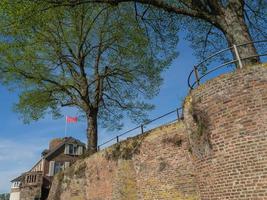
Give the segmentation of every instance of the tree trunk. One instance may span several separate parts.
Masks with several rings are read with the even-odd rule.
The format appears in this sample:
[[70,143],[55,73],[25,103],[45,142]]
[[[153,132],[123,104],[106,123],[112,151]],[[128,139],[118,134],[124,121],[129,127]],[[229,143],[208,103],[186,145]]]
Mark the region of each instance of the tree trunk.
[[96,152],[97,152],[98,136],[97,116],[97,112],[89,112],[91,113],[87,115],[87,150],[90,155]]
[[[249,32],[247,25],[244,20],[243,13],[243,11],[239,11],[239,13],[235,10],[230,9],[226,9],[223,13],[221,19],[218,23],[220,28],[223,32],[228,42],[228,46],[231,47],[234,45],[238,45],[247,43],[251,43],[243,46],[237,47],[240,58],[243,59],[242,62],[243,66],[246,67],[260,62],[260,60],[256,49],[254,44],[250,42],[253,42],[252,38]],[[234,49],[232,48],[231,50],[234,58],[237,59],[236,56]],[[251,56],[255,56],[256,57],[251,57]]]

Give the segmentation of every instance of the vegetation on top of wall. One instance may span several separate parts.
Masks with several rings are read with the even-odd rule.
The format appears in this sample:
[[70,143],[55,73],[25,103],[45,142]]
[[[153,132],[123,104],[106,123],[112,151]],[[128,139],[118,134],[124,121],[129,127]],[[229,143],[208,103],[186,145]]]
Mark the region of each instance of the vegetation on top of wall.
[[188,107],[188,114],[191,115],[193,124],[189,125],[191,126],[190,131],[191,129],[189,136],[189,142],[190,144],[189,151],[195,155],[201,158],[209,154],[212,147],[210,140],[210,134],[208,129],[209,121],[208,116],[206,112],[203,108],[200,108],[197,104],[201,103],[201,99],[195,99],[189,98],[187,103]]
[[181,147],[181,146],[183,142],[183,138],[179,135],[175,134],[177,135],[171,136],[173,137],[168,137],[163,139],[162,142],[165,143],[173,145],[177,147]]
[[109,160],[115,160],[122,159],[127,160],[131,159],[134,154],[138,154],[139,152],[139,148],[143,140],[147,134],[143,134],[143,135],[138,136],[127,140],[116,144],[109,148],[105,150],[105,158]]
[[267,63],[264,63],[260,65],[263,67],[267,67]]

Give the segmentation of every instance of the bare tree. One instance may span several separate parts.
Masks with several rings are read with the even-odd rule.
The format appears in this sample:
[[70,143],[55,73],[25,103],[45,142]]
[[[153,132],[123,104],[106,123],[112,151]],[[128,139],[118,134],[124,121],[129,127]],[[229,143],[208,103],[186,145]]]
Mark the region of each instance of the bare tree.
[[[266,33],[264,29],[266,23],[266,0],[257,0],[253,1],[249,0],[70,0],[47,0],[48,3],[53,6],[73,6],[86,3],[101,3],[115,5],[125,2],[132,2],[147,6],[147,9],[161,9],[182,16],[187,16],[191,18],[191,20],[200,20],[209,25],[205,29],[207,34],[210,34],[212,27],[221,31],[227,41],[229,47],[230,46],[254,42],[251,33],[255,29],[266,37]],[[259,58],[254,44],[250,44],[239,48],[240,56],[245,59],[244,63],[248,65],[259,62]],[[250,55],[255,55],[256,57],[251,58]],[[235,57],[234,50],[231,51]],[[189,22],[187,26],[191,26]],[[249,20],[253,18],[255,20]],[[262,26],[263,22],[265,25]]]

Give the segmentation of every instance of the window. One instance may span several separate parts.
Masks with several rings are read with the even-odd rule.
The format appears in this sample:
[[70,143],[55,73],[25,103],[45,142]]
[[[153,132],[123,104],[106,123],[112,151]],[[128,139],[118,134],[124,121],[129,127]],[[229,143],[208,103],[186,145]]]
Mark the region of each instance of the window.
[[83,150],[82,147],[83,149],[83,147],[76,144],[66,144],[65,147],[64,153],[67,155],[81,155]]
[[73,144],[69,144],[69,154],[72,155],[74,154],[74,148]]
[[78,149],[77,145],[74,145],[73,148],[73,155],[77,155],[78,151]]
[[55,174],[61,171],[64,167],[64,163],[59,162],[55,162],[54,172]]
[[49,172],[48,176],[53,176],[54,174],[55,165],[55,161],[50,161],[49,164]]

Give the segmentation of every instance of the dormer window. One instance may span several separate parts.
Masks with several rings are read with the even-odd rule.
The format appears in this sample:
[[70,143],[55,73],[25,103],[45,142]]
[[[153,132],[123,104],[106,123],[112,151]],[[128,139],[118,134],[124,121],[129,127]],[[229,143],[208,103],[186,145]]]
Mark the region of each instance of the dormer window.
[[68,147],[69,145],[69,154],[72,155],[74,154],[74,148],[73,144],[69,144]]
[[72,155],[78,155],[78,149],[77,145],[73,144],[69,144],[69,154]]
[[73,155],[79,155],[78,152],[78,146],[77,145],[73,145]]
[[82,146],[75,144],[66,144],[65,147],[65,154],[68,155],[82,155],[83,153],[83,146]]

